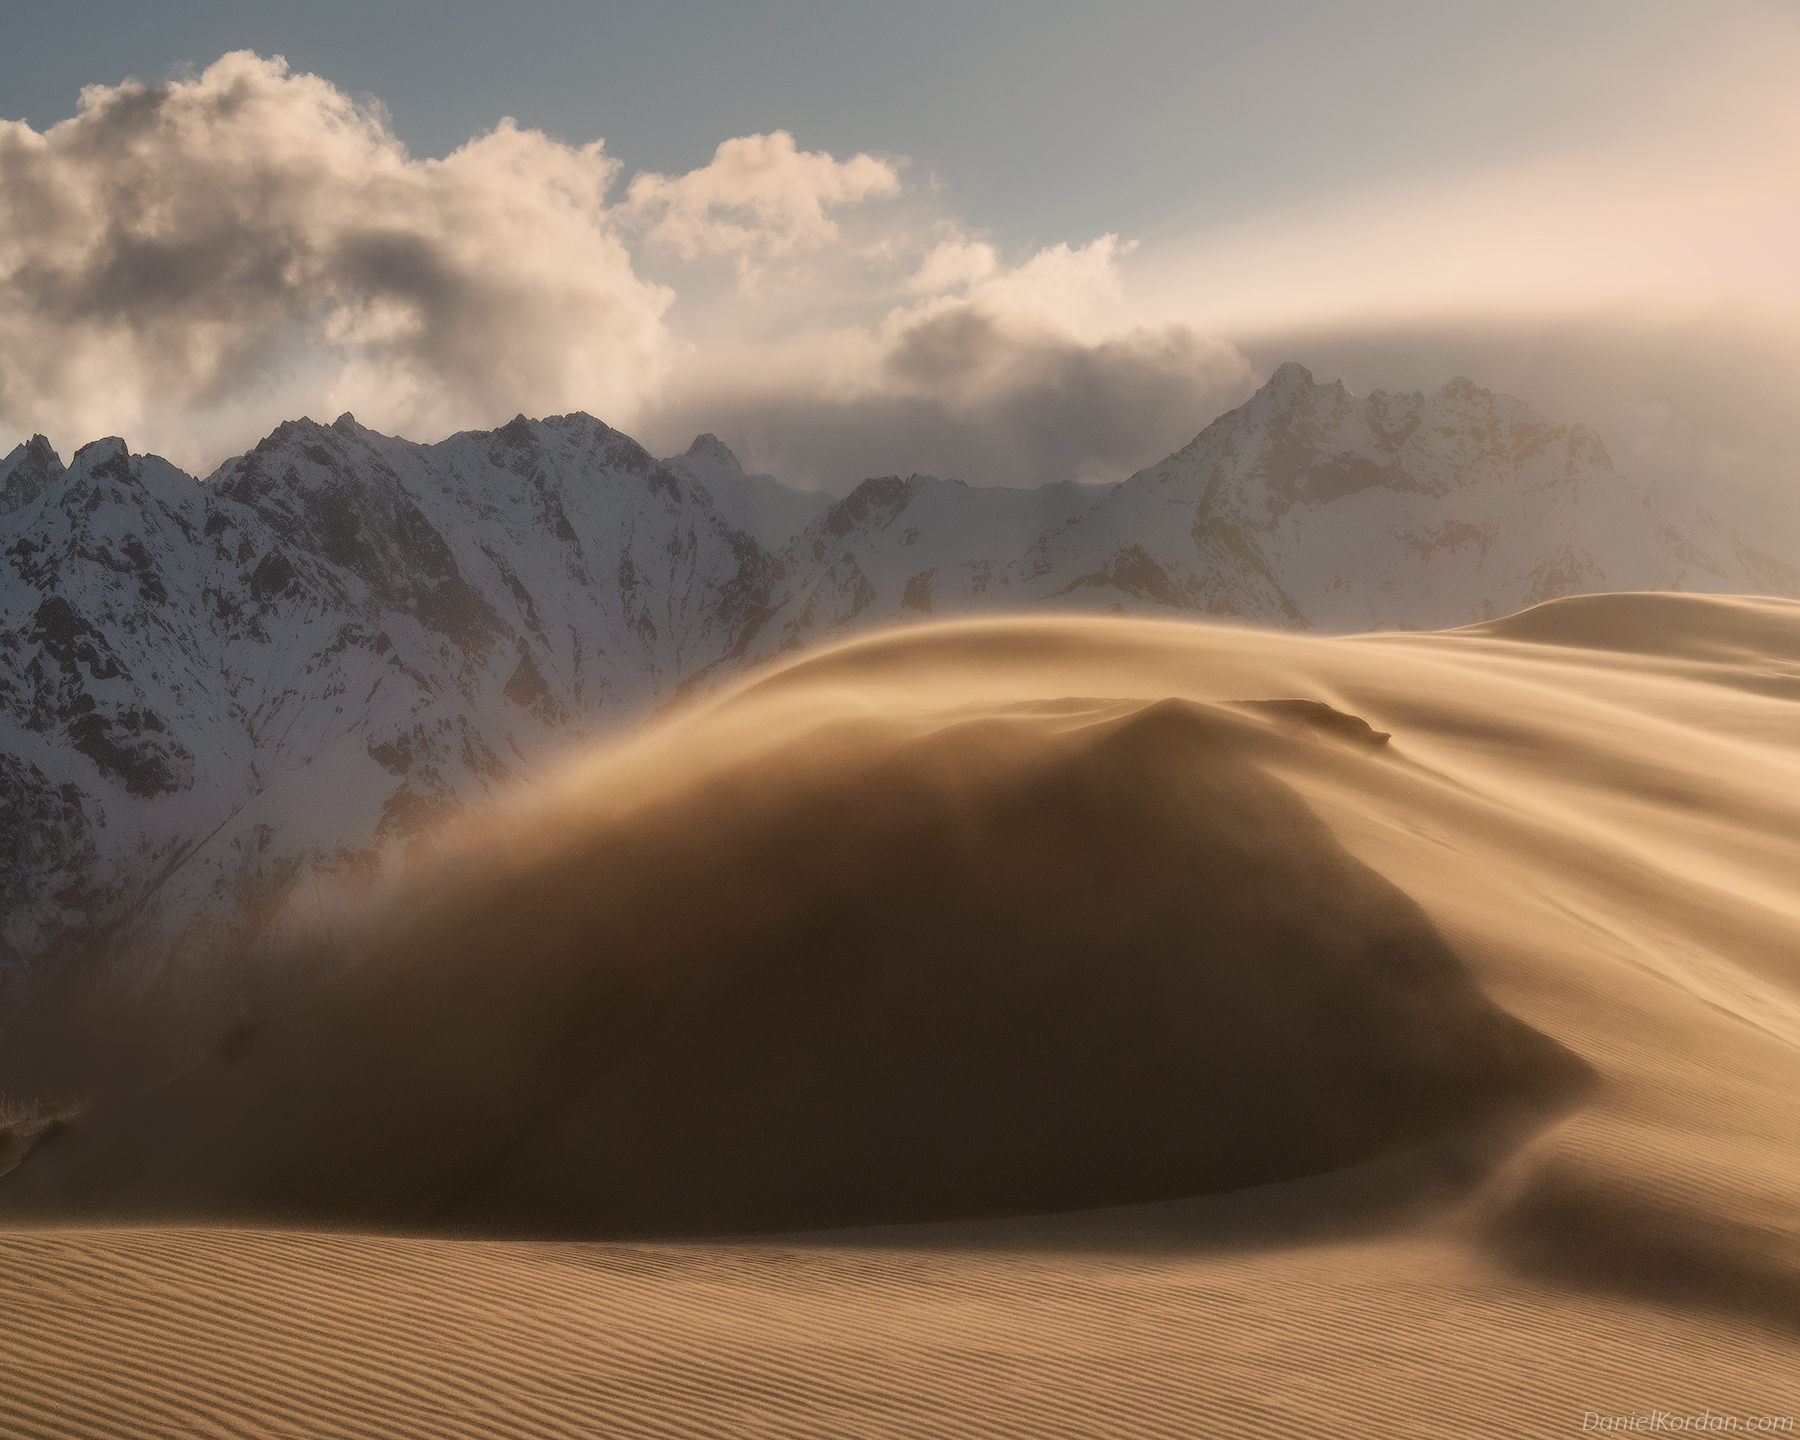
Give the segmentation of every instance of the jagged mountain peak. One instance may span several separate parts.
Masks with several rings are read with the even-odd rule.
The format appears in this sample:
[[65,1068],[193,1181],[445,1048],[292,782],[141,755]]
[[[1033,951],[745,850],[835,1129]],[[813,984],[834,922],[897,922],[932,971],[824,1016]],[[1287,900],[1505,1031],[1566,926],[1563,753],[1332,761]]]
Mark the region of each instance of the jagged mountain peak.
[[1433,398],[1443,400],[1470,400],[1480,402],[1491,402],[1495,397],[1494,393],[1467,377],[1458,375],[1451,377],[1434,394]]
[[800,490],[766,474],[748,474],[734,453],[714,434],[707,432],[698,435],[686,451],[661,461],[664,471],[698,485],[710,498],[716,514],[731,527],[752,537],[770,553],[781,550],[837,500],[835,495],[822,491]]
[[491,432],[494,438],[500,439],[510,445],[522,445],[530,443],[534,436],[534,423],[522,413],[518,413],[513,420]]
[[56,451],[44,435],[36,434],[30,440],[15,447],[0,463],[0,516],[23,508],[64,477],[66,471]]
[[[1456,376],[1430,393],[1375,390],[1359,399],[1340,381],[1318,382],[1304,366],[1287,361],[1247,403],[1215,420],[1181,451],[1150,470],[1162,472],[1178,462],[1197,463],[1223,448],[1239,454],[1271,447],[1265,474],[1289,500],[1296,498],[1283,476],[1312,468],[1323,457],[1340,457],[1333,465],[1389,464],[1398,456],[1411,456],[1401,466],[1425,489],[1442,489],[1451,473],[1484,455],[1491,463],[1514,463],[1553,446],[1572,444],[1602,470],[1612,466],[1593,431],[1549,420],[1518,398],[1493,392],[1464,377]],[[1329,484],[1322,493],[1327,500],[1345,491]]]
[[1287,361],[1279,365],[1261,389],[1278,393],[1296,392],[1316,385],[1312,371],[1297,362]]
[[1319,382],[1306,367],[1291,361],[1280,365],[1271,377],[1244,405],[1214,421],[1201,435],[1220,427],[1285,430],[1335,421],[1357,403],[1341,381]]
[[717,474],[741,476],[746,473],[737,456],[715,435],[710,432],[698,434],[684,455],[687,459],[700,465]]
[[1454,376],[1430,393],[1375,390],[1360,398],[1351,392],[1340,379],[1320,382],[1306,366],[1291,361],[1282,363],[1246,404],[1217,418],[1201,435],[1216,429],[1233,430],[1274,421],[1288,428],[1305,423],[1337,424],[1348,421],[1381,423],[1395,416],[1428,416],[1443,424],[1457,423],[1471,416],[1488,415],[1504,423],[1543,429],[1568,430],[1581,427],[1561,426],[1534,411],[1525,401],[1487,389],[1465,376]]
[[13,472],[17,467],[27,464],[46,467],[61,465],[60,457],[47,437],[41,433],[36,433],[29,440],[19,444],[0,461],[0,480]]
[[117,436],[101,437],[76,449],[72,458],[73,465],[91,467],[102,464],[116,457],[130,458],[131,453],[125,440]]
[[448,455],[459,446],[486,444],[494,460],[521,474],[552,452],[569,459],[582,452],[608,467],[649,477],[660,464],[637,440],[585,411],[576,411],[534,419],[521,414],[495,430],[462,432],[428,449]]

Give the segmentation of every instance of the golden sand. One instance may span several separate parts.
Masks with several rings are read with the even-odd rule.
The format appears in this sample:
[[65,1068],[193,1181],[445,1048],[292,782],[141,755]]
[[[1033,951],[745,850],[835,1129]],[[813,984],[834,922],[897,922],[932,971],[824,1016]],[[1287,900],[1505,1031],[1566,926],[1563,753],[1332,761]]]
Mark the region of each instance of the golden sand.
[[[1591,1415],[1800,1416],[1800,604],[1658,595],[1577,598],[1463,632],[1331,639],[1132,621],[1001,621],[901,630],[805,659],[579,767],[516,819],[468,840],[413,908],[374,933],[365,965],[275,1016],[254,1045],[89,1116],[0,1180],[0,1348],[12,1363],[0,1421],[27,1434],[1571,1434]],[[1039,1210],[1233,1190],[1159,1205],[733,1240],[580,1238]],[[1383,744],[1235,700],[1316,700],[1393,736]]]

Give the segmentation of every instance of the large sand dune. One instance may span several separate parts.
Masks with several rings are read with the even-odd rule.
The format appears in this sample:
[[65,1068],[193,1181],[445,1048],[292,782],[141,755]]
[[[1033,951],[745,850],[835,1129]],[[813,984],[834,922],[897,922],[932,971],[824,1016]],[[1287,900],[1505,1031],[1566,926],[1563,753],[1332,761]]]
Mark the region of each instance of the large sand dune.
[[1590,1073],[1570,1053],[1488,1004],[1417,906],[1343,849],[1268,764],[1321,742],[1242,712],[1171,700],[1118,718],[1087,719],[1088,706],[1027,707],[920,735],[873,722],[834,725],[617,814],[558,816],[553,842],[482,860],[323,995],[272,1020],[254,1048],[193,1070],[136,1103],[101,1112],[21,1174],[15,1204],[100,1214],[614,1233],[749,1230],[1095,1206],[1228,1190],[1334,1169],[1574,1094]]
[[[260,1032],[142,1095],[97,1108],[0,1180],[0,1246],[12,1289],[0,1333],[24,1380],[0,1410],[27,1433],[1112,1433],[1570,1433],[1594,1413],[1800,1414],[1800,604],[1649,595],[1573,599],[1462,632],[1332,639],[1124,621],[1011,621],[902,630],[804,660],[589,764],[510,823],[469,839],[351,972],[264,1018]],[[471,1235],[675,1235],[1087,1208],[1154,1199],[1164,1205],[707,1243],[481,1239]]]

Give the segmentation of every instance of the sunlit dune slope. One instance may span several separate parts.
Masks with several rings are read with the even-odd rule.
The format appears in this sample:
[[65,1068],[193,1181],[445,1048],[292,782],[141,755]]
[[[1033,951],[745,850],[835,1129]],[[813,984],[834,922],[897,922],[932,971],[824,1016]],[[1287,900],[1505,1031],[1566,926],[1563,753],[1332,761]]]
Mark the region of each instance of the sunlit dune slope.
[[1568,1052],[1487,1002],[1415,903],[1352,856],[1267,765],[1334,732],[1251,710],[1169,701],[1115,715],[1097,703],[1030,706],[921,733],[868,720],[833,723],[651,800],[562,810],[549,838],[446,890],[312,1005],[273,1019],[254,1052],[206,1066],[72,1137],[21,1176],[64,1209],[582,1234],[745,1230],[1096,1206],[1229,1190],[1337,1168],[1574,1095],[1590,1072]]

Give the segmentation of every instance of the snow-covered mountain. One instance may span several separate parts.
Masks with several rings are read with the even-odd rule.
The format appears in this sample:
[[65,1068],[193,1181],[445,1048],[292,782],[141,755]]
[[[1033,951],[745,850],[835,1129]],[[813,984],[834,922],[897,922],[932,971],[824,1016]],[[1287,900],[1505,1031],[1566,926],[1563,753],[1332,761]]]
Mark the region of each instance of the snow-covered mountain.
[[709,491],[587,415],[525,421],[427,447],[375,434],[346,415],[330,426],[292,421],[202,483],[111,438],[83,447],[66,471],[40,440],[5,460],[0,611],[0,857],[5,884],[0,977],[20,988],[31,960],[101,940],[188,954],[242,942],[274,915],[302,922],[328,913],[446,813],[477,801],[599,729],[636,718],[681,677],[730,649],[746,619],[767,609],[777,568],[763,547],[720,515]]
[[1299,365],[1287,364],[1247,404],[1212,423],[1185,449],[1127,480],[1051,551],[1056,570],[1089,585],[1170,610],[1253,616],[1277,623],[1341,631],[1402,627],[1443,628],[1494,617],[1575,592],[1659,590],[1794,594],[1800,587],[1800,570],[1749,546],[1699,511],[1659,512],[1646,490],[1616,473],[1599,436],[1584,426],[1551,423],[1518,401],[1457,378],[1434,394],[1351,396],[1341,384],[1320,385]]
[[1758,549],[1693,506],[1674,514],[1614,469],[1599,436],[1583,426],[1551,423],[1518,401],[1455,379],[1433,395],[1373,393],[1361,400],[1290,362],[1243,406],[1219,418],[1182,450],[1111,489],[1066,485],[1031,491],[983,491],[923,478],[868,480],[783,552],[793,583],[751,653],[920,612],[942,616],[1025,607],[1237,618],[1285,627],[1350,632],[1384,628],[1442,628],[1484,620],[1573,592],[1658,590],[1800,595],[1800,568]]
[[1598,437],[1458,379],[1434,394],[1352,396],[1287,364],[1247,404],[1212,423],[1185,449],[1116,486],[992,490],[922,476],[868,479],[842,500],[749,475],[713,435],[665,461],[585,414],[529,420],[421,446],[339,420],[290,422],[202,482],[113,438],[83,446],[66,469],[42,436],[0,460],[0,1016],[68,954],[129,952],[151,970],[317,924],[424,843],[438,819],[530,777],[558,753],[790,650],[894,621],[1036,607],[1217,616],[1332,631],[1462,624],[1577,591],[1660,588],[1800,595],[1800,570],[1697,513],[1668,514],[1614,470]]

